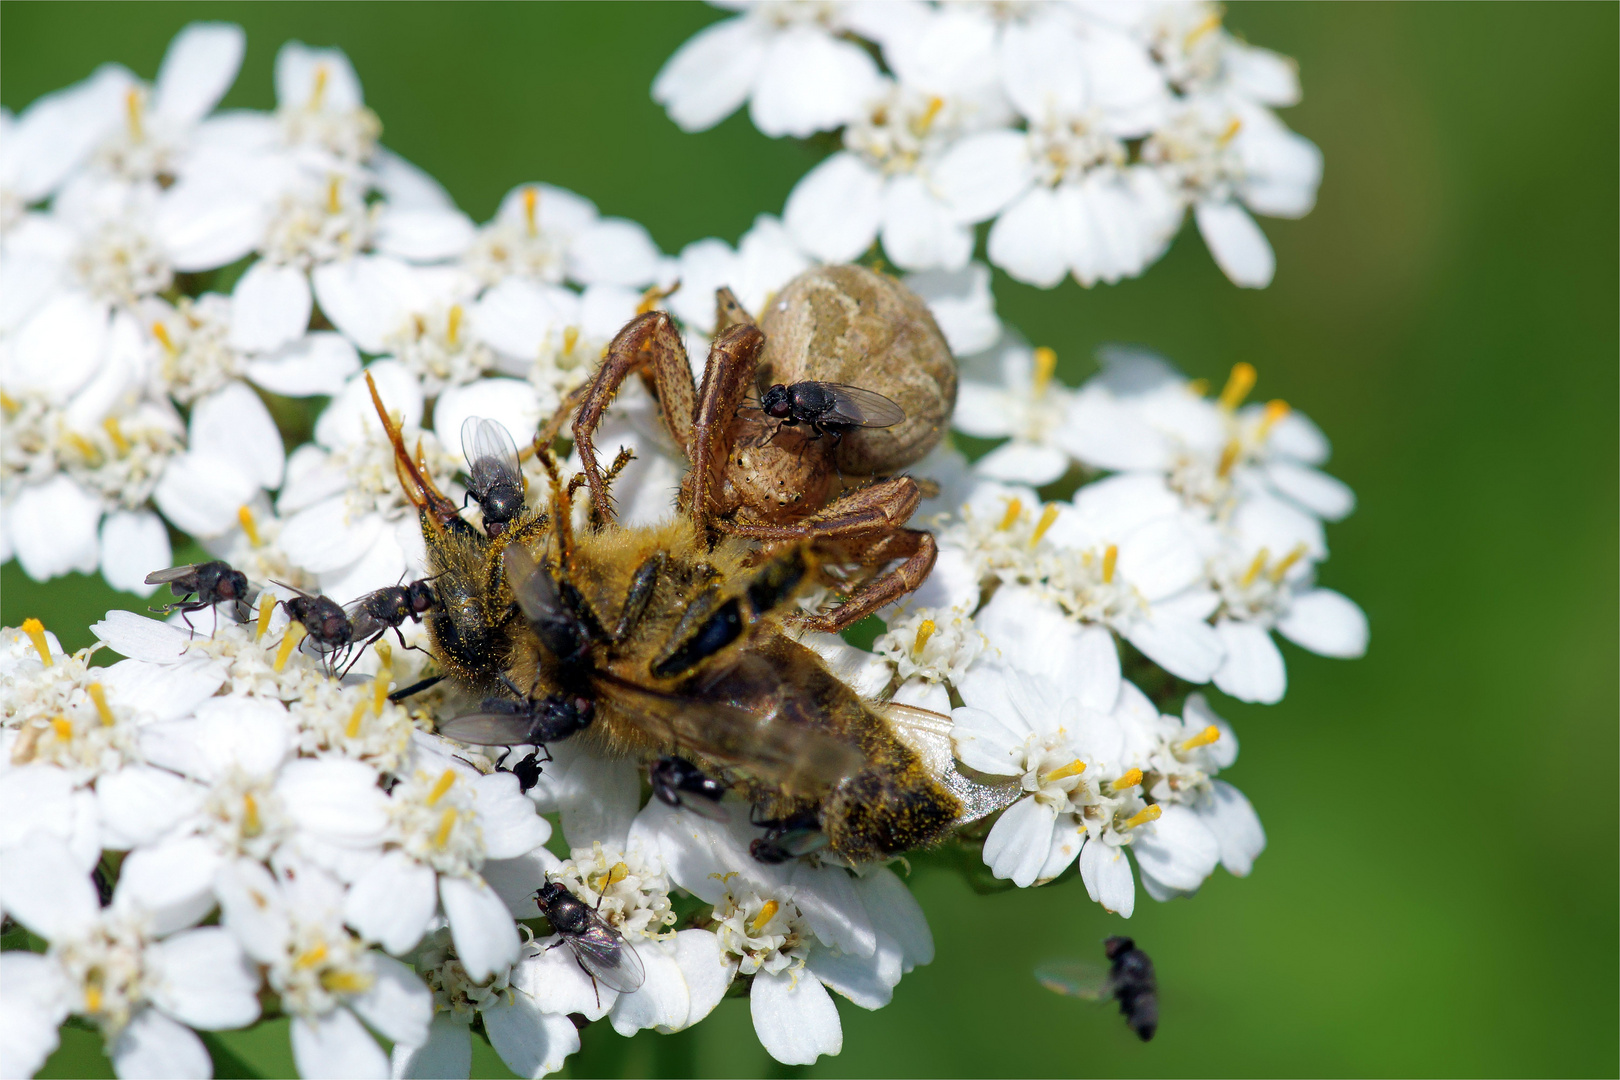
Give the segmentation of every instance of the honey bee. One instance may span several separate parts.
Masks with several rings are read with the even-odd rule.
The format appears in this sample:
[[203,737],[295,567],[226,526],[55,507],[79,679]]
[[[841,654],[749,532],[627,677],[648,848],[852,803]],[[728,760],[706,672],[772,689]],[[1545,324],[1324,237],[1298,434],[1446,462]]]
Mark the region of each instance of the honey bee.
[[699,776],[731,789],[752,804],[759,821],[781,823],[763,852],[784,859],[812,847],[803,834],[821,833],[829,850],[852,861],[882,858],[934,843],[980,808],[959,798],[960,781],[941,778],[938,759],[927,760],[900,737],[887,715],[837,678],[816,654],[783,631],[783,616],[812,579],[817,562],[811,543],[787,546],[763,558],[746,538],[709,538],[689,514],[658,525],[631,529],[609,521],[575,534],[571,499],[584,480],[562,481],[547,446],[535,446],[552,482],[546,509],[522,509],[493,537],[469,524],[413,459],[373,386],[373,401],[393,444],[399,477],[418,514],[440,606],[425,617],[434,656],[454,685],[484,699],[475,710],[440,725],[448,737],[484,745],[540,744],[566,737],[586,738],[606,753],[652,763],[676,756],[688,763],[676,788],[702,799],[714,791]]

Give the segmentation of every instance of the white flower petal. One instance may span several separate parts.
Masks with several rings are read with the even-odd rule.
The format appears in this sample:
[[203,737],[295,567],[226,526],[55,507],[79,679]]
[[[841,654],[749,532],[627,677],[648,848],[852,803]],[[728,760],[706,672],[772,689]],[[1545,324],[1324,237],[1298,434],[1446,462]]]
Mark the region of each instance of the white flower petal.
[[688,39],[667,60],[653,82],[652,98],[667,108],[670,116],[684,131],[695,132],[714,126],[746,101],[765,57],[766,31],[753,19],[735,18],[710,25]]
[[464,385],[448,388],[439,396],[434,409],[434,425],[441,442],[448,447],[460,447],[462,425],[466,419],[475,416],[496,421],[508,431],[519,446],[525,446],[531,441],[541,419],[541,406],[533,386],[525,380],[502,378],[485,378]]
[[884,192],[882,215],[882,238],[884,250],[897,265],[908,270],[958,269],[965,265],[972,253],[973,237],[972,229],[955,221],[951,209],[932,192],[922,178],[914,175],[901,175],[890,178]]
[[936,190],[960,223],[974,223],[995,216],[1021,195],[1033,181],[1028,149],[1028,136],[1021,132],[1003,129],[970,135],[953,144],[932,167],[931,176]]
[[1265,474],[1274,487],[1303,506],[1330,521],[1341,520],[1352,512],[1355,506],[1354,492],[1341,481],[1317,470],[1287,462],[1274,461],[1265,466]]
[[371,766],[355,760],[328,758],[324,759],[299,759],[288,763],[280,773],[275,789],[297,824],[332,842],[356,846],[369,846],[380,841],[388,825],[388,797],[376,787],[376,772]]
[[421,168],[385,147],[377,146],[368,164],[373,176],[376,187],[385,195],[391,210],[454,210],[454,203],[443,185]]
[[831,866],[813,866],[796,861],[788,865],[787,878],[793,890],[793,898],[811,931],[824,944],[857,956],[870,956],[876,945],[876,935],[869,916],[854,886],[854,879],[842,868]]
[[733,970],[721,953],[716,935],[712,931],[697,929],[678,930],[675,939],[675,957],[688,991],[689,1005],[684,1027],[691,1027],[708,1016],[723,998],[731,982]]
[[1194,892],[1212,872],[1219,861],[1220,849],[1215,837],[1192,810],[1182,805],[1166,805],[1157,821],[1138,827],[1131,846],[1147,887],[1150,881],[1175,892],[1184,894]]
[[1020,887],[1027,887],[1035,881],[1049,854],[1056,821],[1056,809],[1027,796],[1005,810],[984,841],[983,858],[996,877],[1011,880]]
[[1002,334],[1002,324],[996,313],[991,286],[991,271],[982,263],[975,262],[958,271],[930,271],[906,276],[905,284],[925,300],[953,354],[964,356],[979,352],[995,344]]
[[1040,445],[1015,439],[999,447],[974,463],[974,471],[980,475],[1009,483],[1025,483],[1038,486],[1053,482],[1062,476],[1068,467],[1069,457],[1065,452],[1055,447]]
[[[430,1024],[427,1039],[419,1045],[395,1044],[391,1056],[391,1074],[394,1080],[437,1080],[448,1077],[466,1077],[470,1074],[471,1058],[471,1043],[470,1026],[445,1011],[436,1014]],[[502,1004],[485,1011],[486,1023],[491,1012],[511,1009],[509,1005]],[[493,1030],[487,1029],[494,1042]],[[539,1075],[524,1073],[519,1075]]]
[[172,554],[167,531],[162,521],[152,512],[119,510],[107,516],[102,523],[100,541],[103,578],[114,588],[148,597],[158,587],[145,584],[145,576],[155,570],[172,566]]
[[499,772],[477,778],[474,782],[477,793],[477,810],[486,856],[491,859],[513,859],[527,854],[547,841],[551,833],[550,823],[536,813],[535,804],[522,793],[516,776],[507,772]]
[[434,1011],[432,995],[419,976],[409,967],[399,961],[384,956],[372,956],[374,981],[366,991],[350,1000],[350,1006],[369,1026],[392,1042],[415,1045],[425,1041]]
[[441,877],[440,882],[440,898],[449,921],[456,950],[471,979],[480,981],[516,962],[521,944],[514,923],[501,898],[480,879]]
[[1063,279],[1070,266],[1062,230],[1055,226],[1059,218],[1059,206],[1051,189],[1039,186],[1029,191],[1001,213],[989,233],[987,251],[990,260],[1017,280],[1043,288],[1051,288]]
[[626,219],[604,218],[583,229],[573,240],[569,249],[569,277],[586,284],[608,284],[635,287],[645,286],[656,279],[661,254],[645,227]]
[[756,974],[750,993],[750,1009],[756,1033],[767,1052],[777,1061],[791,1065],[810,1065],[821,1055],[837,1055],[843,1046],[841,1025],[836,1007],[822,984],[808,972],[788,969],[774,974],[762,970]]
[[312,1017],[294,1016],[291,1026],[291,1039],[294,1059],[300,1076],[306,1080],[388,1080],[389,1063],[386,1055],[354,1014],[343,1008],[335,1008],[327,1013]]
[[232,294],[229,342],[232,347],[247,352],[271,352],[297,340],[308,328],[313,301],[308,279],[304,271],[292,266],[274,264],[261,259],[249,267],[236,284]]
[[971,768],[994,775],[1017,776],[1020,771],[1017,760],[1025,738],[1009,730],[999,717],[980,708],[962,707],[952,711],[953,726],[951,738],[955,756]]
[[150,917],[155,932],[161,934],[192,926],[216,906],[212,886],[221,860],[211,842],[194,836],[132,851],[123,862],[113,905],[122,910],[145,912]]
[[48,941],[81,935],[94,921],[99,914],[99,901],[88,873],[60,839],[37,833],[5,850],[5,873],[0,875],[0,908],[17,921]]
[[1044,884],[1056,878],[1075,862],[1086,840],[1086,831],[1071,817],[1065,817],[1058,821],[1053,831],[1051,845],[1046,858],[1036,875],[1036,882]]
[[21,568],[32,580],[43,581],[75,570],[85,573],[94,572],[99,561],[98,527],[102,513],[101,502],[64,475],[60,474],[41,484],[23,486],[7,510],[5,525]]
[[1369,633],[1366,615],[1352,600],[1333,590],[1317,588],[1295,597],[1286,614],[1278,621],[1277,630],[1297,644],[1321,655],[1344,658],[1359,658],[1365,654]]
[[99,640],[114,651],[131,659],[150,663],[167,664],[179,659],[188,645],[189,636],[183,628],[172,626],[158,620],[123,610],[108,611],[105,619],[91,625],[91,630]]
[[617,1000],[617,992],[594,982],[582,968],[564,939],[555,937],[535,940],[532,947],[538,951],[512,968],[512,985],[532,1000],[536,1008],[546,1014],[563,1015],[579,1013],[592,1020],[601,1019]]
[[269,208],[259,192],[230,175],[211,175],[200,172],[177,183],[161,195],[151,226],[152,232],[166,249],[175,271],[196,272],[223,267],[248,255],[263,241],[269,222]]
[[1128,919],[1134,911],[1134,882],[1129,862],[1121,849],[1096,840],[1086,840],[1079,858],[1081,876],[1091,899],[1107,910]]
[[862,1008],[873,1010],[886,1006],[892,999],[894,986],[900,975],[897,951],[890,941],[891,951],[880,949],[870,957],[855,957],[829,950],[818,949],[812,951],[807,964],[807,972],[826,986]]
[[467,215],[453,208],[435,209],[391,209],[378,220],[375,247],[379,252],[412,261],[429,262],[454,258],[466,251],[477,235],[476,227]]
[[800,179],[788,197],[782,219],[802,249],[825,262],[850,262],[863,253],[875,239],[884,210],[884,182],[882,176],[852,153],[838,152],[821,163]]
[[212,1076],[212,1061],[201,1039],[193,1032],[156,1009],[148,1007],[137,1011],[108,1050],[119,1080],[206,1080]]
[[[1171,602],[1159,602],[1145,618],[1134,619],[1121,628],[1122,635],[1149,658],[1174,675],[1195,683],[1208,682],[1223,663],[1223,638],[1200,617],[1187,617]],[[1205,602],[1201,594],[1193,594],[1189,606],[1201,605]]]
[[1236,788],[1222,780],[1211,780],[1211,796],[1194,808],[1218,842],[1222,866],[1235,876],[1246,876],[1251,870],[1255,859],[1265,849],[1266,837],[1258,816],[1245,796]]
[[353,341],[365,353],[379,353],[386,350],[389,336],[401,327],[419,290],[412,269],[403,262],[388,256],[364,256],[317,266],[312,275],[314,293],[322,311],[335,327]]
[[228,462],[245,478],[258,487],[275,488],[281,485],[284,470],[285,452],[279,432],[263,401],[242,382],[231,382],[195,404],[190,423],[190,448],[192,453]]
[[59,1043],[58,1027],[69,1011],[66,1002],[67,989],[58,964],[42,955],[19,949],[0,953],[0,1049],[0,1075],[9,1080],[21,1080],[34,1076]]
[[[508,1068],[522,1077],[541,1077],[560,1069],[568,1056],[578,1051],[580,1042],[578,1030],[565,1014],[540,1011],[527,995],[518,993],[510,1001],[482,1011],[485,1029],[492,1045]],[[450,1074],[422,1074],[434,1076]]]
[[351,521],[344,496],[323,501],[296,513],[286,521],[280,538],[281,546],[292,562],[314,573],[327,574],[347,568],[371,551],[385,528],[385,523],[379,514],[369,513]]
[[1233,202],[1218,203],[1199,203],[1194,212],[1200,232],[1220,268],[1234,284],[1244,287],[1263,288],[1270,284],[1275,270],[1275,256],[1264,234],[1245,209]]
[[274,68],[274,83],[278,105],[284,108],[310,108],[314,98],[319,94],[319,108],[331,112],[351,111],[364,103],[360,83],[351,63],[343,51],[335,48],[320,49],[309,47],[298,41],[288,41],[277,53]]
[[245,34],[241,27],[226,23],[195,22],[183,28],[170,43],[155,81],[152,110],[153,116],[178,126],[190,126],[211,111],[235,80],[245,49]]
[[1282,656],[1265,628],[1251,623],[1243,623],[1222,619],[1215,627],[1226,650],[1226,659],[1214,676],[1214,684],[1225,693],[1244,701],[1273,704],[1281,700],[1286,689],[1286,673]]
[[400,956],[419,942],[436,910],[438,901],[436,876],[432,868],[421,864],[398,851],[391,851],[369,866],[352,884],[345,898],[344,920],[365,938],[379,943],[389,952]]
[[151,946],[147,954],[149,995],[158,1007],[191,1027],[203,1030],[242,1028],[254,1022],[260,1014],[258,972],[247,961],[234,936],[221,927],[203,927],[173,936]]
[[202,797],[200,790],[168,770],[144,765],[132,764],[102,776],[94,791],[102,824],[104,845],[115,850],[126,850],[141,844],[153,843],[182,819],[195,811]]
[[838,40],[820,29],[800,24],[777,33],[767,47],[750,103],[750,116],[756,128],[769,137],[791,136],[803,138],[821,130],[836,128],[859,117],[866,102],[880,89],[877,67],[870,55],[854,42]]
[[635,992],[619,995],[608,1015],[611,1023],[618,1033],[627,1037],[645,1028],[673,1031],[685,1028],[690,1004],[690,995],[680,967],[675,959],[673,943],[646,941],[637,946],[645,971],[645,981]]
[[351,342],[335,332],[321,331],[308,334],[272,353],[250,359],[245,366],[245,372],[253,382],[274,393],[295,397],[337,394],[360,368],[360,356]]
[[923,910],[911,891],[893,870],[879,866],[856,880],[856,886],[879,934],[891,937],[900,948],[904,970],[931,963],[935,953],[934,941]]

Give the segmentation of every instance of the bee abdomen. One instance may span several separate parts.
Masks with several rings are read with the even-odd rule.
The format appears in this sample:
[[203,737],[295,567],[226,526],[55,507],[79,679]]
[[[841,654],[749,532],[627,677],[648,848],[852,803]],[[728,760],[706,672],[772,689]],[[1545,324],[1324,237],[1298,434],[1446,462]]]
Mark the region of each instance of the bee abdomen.
[[843,855],[856,860],[889,857],[937,843],[947,835],[963,810],[958,799],[931,777],[915,759],[899,769],[876,766],[848,779],[833,793],[824,822],[831,846]]

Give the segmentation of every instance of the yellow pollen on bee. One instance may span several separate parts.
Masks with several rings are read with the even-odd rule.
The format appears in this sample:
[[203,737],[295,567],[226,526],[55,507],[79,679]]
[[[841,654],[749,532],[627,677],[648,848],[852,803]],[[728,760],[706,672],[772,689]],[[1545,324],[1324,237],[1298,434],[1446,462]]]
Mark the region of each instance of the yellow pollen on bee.
[[362,993],[372,986],[372,978],[368,975],[353,971],[326,971],[320,977],[320,984],[329,992],[351,994]]
[[253,837],[259,835],[262,831],[262,822],[256,800],[251,793],[243,793],[243,814],[241,830],[242,835],[246,837]]
[[72,722],[64,714],[59,714],[51,720],[52,727],[58,739],[70,742],[73,732]]
[[166,325],[160,321],[154,321],[151,327],[152,335],[160,344],[171,359],[178,354],[178,349]]
[[22,624],[21,629],[24,634],[28,636],[42,660],[44,666],[48,668],[54,666],[54,661],[50,652],[47,638],[41,621],[36,618],[28,618]]
[[456,304],[451,306],[448,313],[446,338],[449,345],[454,348],[458,343],[464,313],[462,305]]
[[446,768],[438,779],[429,793],[425,801],[426,805],[430,807],[434,805],[450,790],[456,779],[456,773],[451,769]]
[[1232,439],[1223,448],[1217,468],[1217,476],[1223,479],[1227,478],[1236,464],[1241,453],[1241,446],[1237,439]]
[[1102,579],[1104,584],[1112,584],[1115,575],[1118,557],[1118,546],[1110,544],[1105,551],[1102,563]]
[[325,93],[329,82],[330,74],[328,67],[324,63],[317,65],[313,78],[313,89],[307,106],[310,111],[316,111],[322,108]]
[[1014,498],[1008,501],[1007,507],[1004,515],[997,527],[997,531],[1005,531],[1011,528],[1020,518],[1023,510],[1021,500]]
[[1233,117],[1228,124],[1219,137],[1218,142],[1223,145],[1227,144],[1238,134],[1242,127],[1242,122],[1238,117]]
[[1269,548],[1262,547],[1252,561],[1241,580],[1242,587],[1247,587],[1253,584],[1264,568],[1269,558]]
[[1049,503],[1045,507],[1039,520],[1033,532],[1028,546],[1033,549],[1058,518],[1059,514],[1059,509],[1056,503]]
[[524,190],[522,197],[524,213],[528,235],[534,236],[538,234],[537,211],[539,192],[537,188],[529,187]]
[[320,964],[328,955],[328,949],[323,941],[300,954],[294,959],[294,966],[300,969],[307,970]]
[[1133,768],[1109,783],[1110,792],[1116,793],[1141,784],[1143,775],[1139,768]]
[[777,900],[770,900],[765,903],[748,926],[750,936],[758,937],[781,908]]
[[459,816],[459,811],[454,807],[447,807],[442,813],[439,825],[434,837],[434,846],[439,849],[443,849],[448,843]]
[[103,421],[103,426],[113,443],[117,452],[120,456],[128,454],[133,446],[121,430],[116,417],[108,416]]
[[1045,774],[1040,778],[1043,784],[1048,784],[1071,777],[1078,776],[1085,772],[1087,766],[1085,762],[1077,759]]
[[1124,822],[1122,828],[1128,830],[1158,820],[1162,813],[1161,807],[1155,804],[1147,807]]
[[281,641],[272,669],[277,673],[282,673],[293,651],[307,634],[307,630],[301,623],[293,622],[288,625]]
[[919,133],[927,133],[945,105],[945,100],[938,96],[934,96],[929,99],[926,109],[919,122]]
[[580,329],[576,326],[568,326],[564,332],[563,345],[565,354],[571,354],[576,347],[580,337]]
[[1235,410],[1244,400],[1252,389],[1257,379],[1256,369],[1248,362],[1239,362],[1233,366],[1227,382],[1218,400],[1220,407],[1228,411]]
[[342,208],[341,197],[341,178],[335,175],[329,179],[327,193],[327,213],[333,215],[338,214]]
[[1057,358],[1056,351],[1049,347],[1041,346],[1034,349],[1033,356],[1033,388],[1036,397],[1044,395],[1055,373]]
[[103,1002],[103,995],[99,987],[92,985],[86,987],[85,994],[86,1012],[92,1014],[100,1013]]
[[370,706],[369,700],[362,698],[355,707],[345,727],[345,734],[347,738],[355,738],[359,735],[364,717]]
[[125,93],[125,102],[126,120],[131,140],[135,142],[143,141],[144,137],[143,113],[144,95],[141,89],[137,87],[133,87]]
[[1267,403],[1258,430],[1258,437],[1261,441],[1268,437],[1273,427],[1290,413],[1291,407],[1284,401],[1280,399],[1273,399]]
[[933,620],[925,619],[920,623],[915,636],[912,652],[914,658],[920,657],[928,641],[937,630],[937,625]]
[[1220,737],[1220,729],[1214,725],[1208,725],[1202,731],[1180,743],[1177,748],[1180,753],[1215,743]]
[[115,722],[115,717],[107,701],[104,688],[98,682],[87,686],[87,691],[95,706],[104,726],[113,726]]
[[1280,583],[1288,570],[1306,554],[1306,545],[1302,542],[1296,544],[1294,548],[1271,568],[1268,574],[1273,583]]
[[256,524],[256,520],[249,505],[244,504],[239,507],[237,514],[238,520],[251,546],[256,548],[262,546],[262,540]]
[[268,592],[264,592],[260,597],[256,628],[255,639],[262,639],[269,625],[276,602],[275,597]]

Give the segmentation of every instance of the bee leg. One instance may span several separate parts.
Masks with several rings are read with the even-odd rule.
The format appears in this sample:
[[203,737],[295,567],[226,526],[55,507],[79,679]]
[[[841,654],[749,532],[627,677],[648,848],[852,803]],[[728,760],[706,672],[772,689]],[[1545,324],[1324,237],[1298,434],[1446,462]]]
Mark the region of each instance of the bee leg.
[[731,454],[735,433],[732,421],[748,390],[753,386],[759,355],[764,345],[764,336],[754,325],[734,325],[716,337],[710,351],[687,438],[683,442],[691,462],[690,512],[698,529],[707,532],[711,518],[717,511],[716,498],[723,485],[723,472]]
[[650,556],[634,573],[623,604],[620,617],[612,635],[612,642],[623,643],[634,630],[650,601],[659,576],[667,560],[664,552],[660,551]]
[[583,396],[572,429],[594,505],[605,520],[613,521],[612,507],[592,437],[622,383],[634,373],[645,374],[649,366],[664,422],[679,444],[686,447],[691,424],[695,394],[685,348],[668,315],[662,311],[652,311],[633,320],[610,343]]
[[439,682],[443,680],[444,676],[440,675],[425,678],[409,686],[393,692],[388,695],[388,700],[396,704],[408,697],[431,688]]

